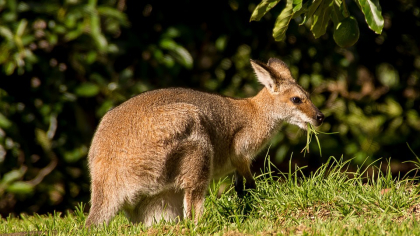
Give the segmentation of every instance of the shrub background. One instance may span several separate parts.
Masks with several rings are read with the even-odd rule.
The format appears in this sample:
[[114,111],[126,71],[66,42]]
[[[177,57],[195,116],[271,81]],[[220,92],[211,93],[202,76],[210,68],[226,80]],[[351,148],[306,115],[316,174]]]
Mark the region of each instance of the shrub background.
[[[304,146],[306,133],[293,126],[284,125],[272,142],[269,154],[280,167],[287,166],[290,155],[300,165],[309,165],[308,171],[315,169],[331,155],[353,158],[353,165],[367,164],[381,157],[390,159],[393,173],[409,171],[410,166],[400,162],[412,159],[413,155],[406,146],[407,142],[418,155],[420,151],[420,53],[420,38],[416,35],[420,28],[420,8],[418,3],[409,0],[381,1],[385,25],[382,35],[377,35],[368,28],[355,2],[348,3],[350,13],[359,21],[360,39],[355,46],[345,49],[337,47],[332,37],[332,24],[321,39],[314,39],[307,25],[299,26],[299,19],[291,21],[285,42],[275,42],[270,34],[280,7],[273,8],[261,21],[249,23],[251,12],[260,1],[147,1],[135,2],[122,0],[86,1],[71,0],[63,1],[32,1],[0,0],[0,214],[63,211],[74,208],[78,201],[89,201],[89,180],[86,157],[92,136],[101,117],[111,108],[144,91],[164,87],[181,86],[238,97],[253,96],[262,87],[255,79],[249,63],[250,58],[267,61],[269,57],[278,57],[288,63],[296,80],[311,93],[313,102],[323,111],[327,118],[321,127],[322,131],[338,131],[337,135],[320,136],[323,156],[320,156],[315,143],[311,145],[311,152],[304,158],[300,151]],[[253,167],[257,172],[260,166],[258,160]]]

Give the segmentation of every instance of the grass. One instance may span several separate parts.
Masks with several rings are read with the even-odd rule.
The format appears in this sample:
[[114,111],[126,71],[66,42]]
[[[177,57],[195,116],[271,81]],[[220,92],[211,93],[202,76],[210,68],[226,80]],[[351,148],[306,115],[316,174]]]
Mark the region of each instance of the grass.
[[[73,213],[27,216],[4,218],[0,220],[0,234],[25,235],[33,233],[49,235],[192,235],[337,235],[420,235],[420,205],[419,188],[413,180],[399,177],[393,178],[389,172],[383,173],[380,169],[367,175],[367,169],[359,169],[355,172],[349,173],[347,169],[349,161],[337,160],[332,157],[326,163],[308,177],[303,176],[300,168],[290,166],[288,173],[280,173],[279,178],[273,175],[278,172],[267,158],[265,174],[256,177],[257,189],[249,192],[245,199],[239,199],[228,179],[212,184],[205,202],[205,213],[197,226],[191,220],[185,220],[179,223],[161,223],[150,228],[130,224],[121,213],[107,226],[96,228],[89,232],[83,225],[87,216],[83,212],[83,204],[78,205]],[[225,186],[227,190],[220,195],[219,190]]]

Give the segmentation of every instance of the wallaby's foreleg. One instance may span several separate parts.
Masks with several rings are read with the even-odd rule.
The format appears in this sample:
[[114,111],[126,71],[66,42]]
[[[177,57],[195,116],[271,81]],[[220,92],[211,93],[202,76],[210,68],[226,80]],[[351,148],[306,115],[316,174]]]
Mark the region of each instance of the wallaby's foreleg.
[[240,198],[244,197],[244,188],[243,179],[244,177],[246,181],[245,185],[245,189],[255,189],[256,187],[255,181],[253,177],[252,176],[250,169],[249,164],[245,162],[241,162],[243,163],[236,165],[237,170],[235,172],[235,190]]
[[189,189],[185,190],[184,197],[184,215],[185,217],[190,219],[194,219],[195,224],[197,224],[199,219],[201,216],[203,212],[204,208],[205,192],[205,188],[199,188],[195,189]]

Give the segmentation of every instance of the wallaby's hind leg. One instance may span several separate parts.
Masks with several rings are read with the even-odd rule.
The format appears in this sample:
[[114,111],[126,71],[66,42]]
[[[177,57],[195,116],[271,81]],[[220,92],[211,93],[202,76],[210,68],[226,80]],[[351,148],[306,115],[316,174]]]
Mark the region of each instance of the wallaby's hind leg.
[[138,223],[142,222],[147,227],[162,220],[170,222],[173,221],[178,221],[183,219],[183,205],[182,207],[183,199],[183,194],[181,191],[177,192],[173,189],[168,190],[153,196],[144,196],[138,201],[134,207],[128,205],[123,208],[127,217],[132,223]]
[[105,187],[103,183],[99,184],[94,181],[92,184],[91,202],[91,206],[90,211],[88,217],[86,221],[85,227],[89,227],[92,225],[100,225],[104,223],[108,224],[111,220],[118,212],[120,208],[121,204],[117,194],[111,196],[114,192],[108,189],[104,189]]
[[205,196],[210,180],[212,174],[211,169],[212,161],[213,157],[210,149],[206,149],[204,144],[201,143],[202,146],[198,145],[194,145],[195,149],[189,152],[188,158],[193,161],[189,162],[188,165],[182,168],[182,169],[187,171],[183,173],[183,177],[184,203],[183,202],[184,209],[184,218],[194,219],[196,225],[203,212]]

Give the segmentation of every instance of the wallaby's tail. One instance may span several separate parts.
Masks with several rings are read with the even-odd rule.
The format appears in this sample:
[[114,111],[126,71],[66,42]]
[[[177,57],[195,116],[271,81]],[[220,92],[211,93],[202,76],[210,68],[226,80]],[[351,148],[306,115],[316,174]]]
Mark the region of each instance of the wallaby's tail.
[[100,182],[93,180],[92,184],[92,188],[91,207],[85,226],[89,227],[92,225],[100,225],[104,223],[108,224],[113,217],[117,214],[120,208],[123,203],[119,198],[119,194],[112,195],[116,192],[108,189],[111,186],[105,186],[106,182]]

